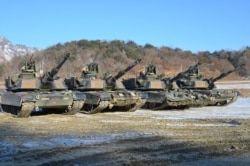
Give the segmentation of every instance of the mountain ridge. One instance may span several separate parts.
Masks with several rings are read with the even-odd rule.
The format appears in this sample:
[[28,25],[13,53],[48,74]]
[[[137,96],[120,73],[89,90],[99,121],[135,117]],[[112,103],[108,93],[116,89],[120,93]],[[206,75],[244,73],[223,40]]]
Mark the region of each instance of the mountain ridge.
[[[24,49],[27,46],[19,45],[14,45],[4,38],[0,38],[0,52],[2,51],[5,56],[2,56],[4,61],[0,65],[0,76],[5,77],[13,74],[17,72],[25,58],[30,57],[30,54],[34,55],[37,64],[41,64],[44,69],[52,69],[56,63],[57,64],[61,57],[66,51],[71,53],[70,63],[66,63],[64,68],[62,68],[58,73],[66,77],[68,73],[78,73],[84,65],[85,66],[90,62],[95,61],[99,64],[101,68],[114,74],[133,61],[138,58],[142,58],[143,62],[129,72],[130,75],[135,75],[143,68],[150,63],[155,64],[160,71],[167,76],[173,76],[186,69],[198,62],[204,63],[200,68],[200,70],[204,75],[207,78],[215,77],[224,72],[245,63],[245,67],[241,70],[228,76],[227,79],[234,79],[242,77],[249,78],[250,72],[250,47],[246,47],[244,50],[232,51],[221,50],[212,53],[207,51],[204,52],[194,53],[177,48],[173,48],[166,46],[159,48],[155,47],[151,44],[147,44],[143,46],[139,45],[132,41],[112,40],[114,41],[88,40],[84,39],[76,41],[76,40],[64,43],[58,43],[45,49],[36,49],[37,51],[33,53],[28,48]],[[13,51],[21,51],[16,53]]]
[[0,36],[0,62],[9,61],[15,56],[23,56],[27,54],[32,54],[36,52],[37,51],[41,50],[41,49],[30,47],[20,44],[15,44],[17,45],[12,44],[6,37]]

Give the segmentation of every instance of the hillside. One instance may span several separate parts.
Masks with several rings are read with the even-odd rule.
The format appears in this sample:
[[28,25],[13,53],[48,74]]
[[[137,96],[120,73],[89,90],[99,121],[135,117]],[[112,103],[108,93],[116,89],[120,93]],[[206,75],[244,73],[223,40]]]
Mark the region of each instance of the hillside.
[[[34,52],[34,58],[38,65],[38,67],[45,70],[50,69],[57,63],[64,54],[67,51],[71,53],[71,57],[59,73],[60,76],[66,76],[70,73],[77,75],[80,73],[82,67],[92,61],[99,63],[100,67],[106,71],[109,71],[113,74],[124,68],[138,58],[142,58],[143,61],[129,72],[129,76],[134,76],[147,64],[152,63],[157,65],[159,71],[168,76],[172,76],[183,70],[187,69],[190,65],[194,65],[198,62],[202,62],[200,69],[203,74],[207,77],[213,77],[218,75],[222,72],[224,72],[233,68],[244,62],[246,65],[244,69],[230,75],[225,79],[240,79],[243,77],[248,77],[250,73],[250,48],[246,47],[244,50],[236,51],[227,51],[223,50],[211,53],[209,52],[200,52],[195,54],[190,51],[187,51],[176,48],[165,47],[157,48],[150,44],[147,44],[143,46],[139,45],[132,41],[127,42],[118,40],[109,41],[91,40],[93,41],[83,40],[73,41],[65,43],[59,43],[44,50]],[[3,78],[10,74],[12,75],[18,72],[25,59],[29,59],[32,55],[28,55],[24,56],[14,56],[9,62],[1,63],[0,70],[2,67],[2,78]]]

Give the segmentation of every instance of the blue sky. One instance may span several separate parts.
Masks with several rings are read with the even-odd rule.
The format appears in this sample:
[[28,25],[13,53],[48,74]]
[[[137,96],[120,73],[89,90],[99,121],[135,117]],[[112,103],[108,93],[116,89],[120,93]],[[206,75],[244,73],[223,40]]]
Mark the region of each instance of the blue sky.
[[142,46],[148,43],[158,47],[167,46],[173,48],[178,48],[195,52],[202,51],[231,50],[239,50],[250,45],[250,0],[148,0],[32,0],[0,0],[1,13],[0,18],[1,23],[0,32],[0,36],[4,36],[14,44],[23,44],[30,47],[46,48],[56,44],[61,43],[84,39],[91,40],[105,40],[109,41],[117,39],[127,41],[131,40]]

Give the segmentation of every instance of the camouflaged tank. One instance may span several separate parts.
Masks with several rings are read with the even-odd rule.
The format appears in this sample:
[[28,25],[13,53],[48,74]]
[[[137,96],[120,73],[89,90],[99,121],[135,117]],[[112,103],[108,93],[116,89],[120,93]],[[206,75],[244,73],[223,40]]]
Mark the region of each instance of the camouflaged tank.
[[180,89],[174,90],[173,90],[169,84],[162,80],[165,76],[158,74],[158,71],[155,65],[151,64],[147,66],[146,65],[145,69],[140,72],[138,77],[125,79],[124,78],[123,83],[126,88],[126,89],[133,90],[141,91],[142,92],[147,93],[148,97],[146,102],[143,108],[147,108],[157,110],[162,109],[179,108],[183,109],[184,108],[188,108],[192,103],[192,99],[191,94],[187,92]]
[[56,111],[67,114],[74,114],[78,110],[74,106],[72,92],[68,90],[62,79],[55,76],[58,72],[58,71],[70,56],[68,52],[59,64],[49,72],[47,72],[42,76],[40,76],[36,68],[35,61],[31,60],[25,62],[25,64],[22,68],[21,73],[16,77],[9,77],[5,80],[6,92],[1,94],[1,106],[3,111],[11,113],[19,117],[27,117],[31,115],[32,111],[40,111],[41,109],[49,113],[51,111]]
[[203,78],[203,76],[199,71],[198,66],[202,64],[200,63],[195,64],[197,65],[191,66],[185,71],[167,81],[173,82],[178,88],[183,89],[189,90],[193,95],[194,97],[194,101],[193,106],[219,106],[217,105],[223,106],[227,105],[236,101],[238,94],[239,93],[235,90],[229,89],[217,89],[215,85],[215,82],[225,77],[231,73],[236,71],[242,68],[245,65],[241,65],[233,69],[226,72],[224,72],[217,77],[208,79],[207,78]]
[[82,99],[80,97],[76,99],[83,104],[82,108],[80,112],[88,114],[92,114],[104,111],[124,111],[129,112],[134,111],[141,107],[146,101],[146,96],[141,94],[140,92],[131,91],[127,91],[124,87],[122,83],[118,79],[120,78],[127,72],[139,63],[141,60],[140,58],[133,63],[129,65],[126,69],[119,71],[117,75],[113,76],[107,73],[101,78],[96,75],[100,75],[99,67],[97,63],[93,62],[89,64],[82,70],[81,77],[77,78],[78,77],[65,78],[65,82],[69,89],[73,90],[75,94],[80,94],[86,98]]
[[100,112],[107,108],[110,100],[111,100],[110,94],[104,91],[104,85],[105,87],[104,80],[99,78],[98,79],[99,69],[98,64],[94,62],[92,62],[82,69],[81,76],[79,77],[70,76],[70,77],[64,79],[66,85],[67,85],[68,89],[72,90],[75,97],[75,101],[80,107],[80,112],[88,114],[92,114]]

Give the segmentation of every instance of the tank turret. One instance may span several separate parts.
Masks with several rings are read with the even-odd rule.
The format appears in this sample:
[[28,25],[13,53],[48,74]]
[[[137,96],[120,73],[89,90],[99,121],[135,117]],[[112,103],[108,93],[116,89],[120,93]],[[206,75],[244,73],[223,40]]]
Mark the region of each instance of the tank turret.
[[[21,81],[24,79],[35,79],[40,76],[39,75],[37,72],[35,61],[33,60],[33,56],[35,55],[32,55],[28,61],[26,59],[24,63],[24,64],[21,68],[21,70],[20,74],[17,75],[19,76],[11,77],[9,75],[5,81],[5,85],[8,91],[9,90],[13,90],[13,91],[22,89],[20,82]],[[33,86],[34,89],[36,89],[39,87],[35,87]],[[31,89],[33,88],[31,87],[30,87]]]
[[166,80],[164,81],[169,81],[167,82],[171,83],[180,79],[181,79],[187,75],[191,75],[199,73],[198,72],[198,67],[203,63],[198,62],[198,63],[192,66],[191,66],[186,70],[177,74],[175,77],[171,78],[164,79]]

